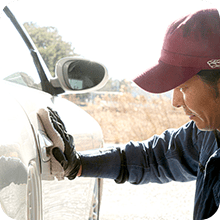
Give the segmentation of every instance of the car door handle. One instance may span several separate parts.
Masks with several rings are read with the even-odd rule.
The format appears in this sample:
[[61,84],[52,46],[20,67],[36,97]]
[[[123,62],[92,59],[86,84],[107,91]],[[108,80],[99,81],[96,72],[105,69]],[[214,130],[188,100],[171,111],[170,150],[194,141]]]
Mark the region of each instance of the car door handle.
[[47,152],[48,152],[49,148],[53,146],[53,145],[52,141],[48,138],[45,132],[41,130],[40,129],[38,135],[39,139],[39,143],[41,152],[41,158],[43,162],[47,162],[51,159],[50,158]]

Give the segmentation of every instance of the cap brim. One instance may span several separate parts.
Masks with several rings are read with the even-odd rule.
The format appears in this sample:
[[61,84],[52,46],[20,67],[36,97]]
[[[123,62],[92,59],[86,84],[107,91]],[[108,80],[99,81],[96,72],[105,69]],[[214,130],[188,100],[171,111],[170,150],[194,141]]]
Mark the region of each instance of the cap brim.
[[133,80],[136,84],[144,90],[148,92],[155,93],[163,93],[173,89],[182,84],[191,78],[198,73],[201,69],[198,68],[184,67],[175,66],[167,64],[159,60],[158,64],[149,69],[134,79]]

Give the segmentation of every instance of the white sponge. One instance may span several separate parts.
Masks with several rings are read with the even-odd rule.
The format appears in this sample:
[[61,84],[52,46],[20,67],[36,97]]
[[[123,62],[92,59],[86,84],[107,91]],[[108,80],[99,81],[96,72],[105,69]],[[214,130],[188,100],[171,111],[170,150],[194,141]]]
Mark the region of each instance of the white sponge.
[[47,153],[47,156],[51,157],[50,158],[50,173],[52,176],[56,176],[58,180],[63,179],[64,177],[64,171],[62,167],[59,162],[55,159],[52,153],[53,148],[59,147],[64,153],[65,145],[64,147],[64,143],[59,133],[57,132],[52,123],[49,115],[49,111],[46,109],[39,109],[37,113],[39,125],[39,132],[42,134],[46,134],[48,138],[52,141],[53,145],[51,148],[51,146],[46,149]]

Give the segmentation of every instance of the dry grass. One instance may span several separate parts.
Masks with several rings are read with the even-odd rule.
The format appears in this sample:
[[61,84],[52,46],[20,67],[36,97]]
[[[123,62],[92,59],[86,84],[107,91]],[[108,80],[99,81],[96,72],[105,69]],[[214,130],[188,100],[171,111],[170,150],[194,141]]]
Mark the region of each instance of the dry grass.
[[[153,96],[149,97],[141,96],[134,98],[129,92],[123,92],[117,95],[104,95],[100,98],[101,97],[96,97],[92,103],[87,103],[86,107],[81,107],[87,112],[98,121],[103,131],[104,137],[106,143],[126,143],[131,140],[136,141],[140,141],[145,140],[155,134],[161,134],[165,130],[169,128],[177,128],[185,123],[189,120],[185,115],[181,109],[180,110],[174,109],[171,105],[171,101],[169,98],[162,96],[157,97]],[[73,97],[67,98],[77,103],[77,100]]]

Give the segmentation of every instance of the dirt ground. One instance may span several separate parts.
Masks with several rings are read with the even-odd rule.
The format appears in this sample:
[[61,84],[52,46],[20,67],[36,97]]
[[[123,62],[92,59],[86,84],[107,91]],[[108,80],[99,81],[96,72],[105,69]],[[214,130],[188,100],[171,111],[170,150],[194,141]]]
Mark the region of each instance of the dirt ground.
[[101,208],[101,213],[100,220],[168,220],[192,220],[193,213],[193,209],[195,186],[195,182],[181,183],[172,182],[165,184],[153,184],[139,185],[137,186],[127,183],[119,185],[112,180],[104,180],[104,185],[103,198]]

